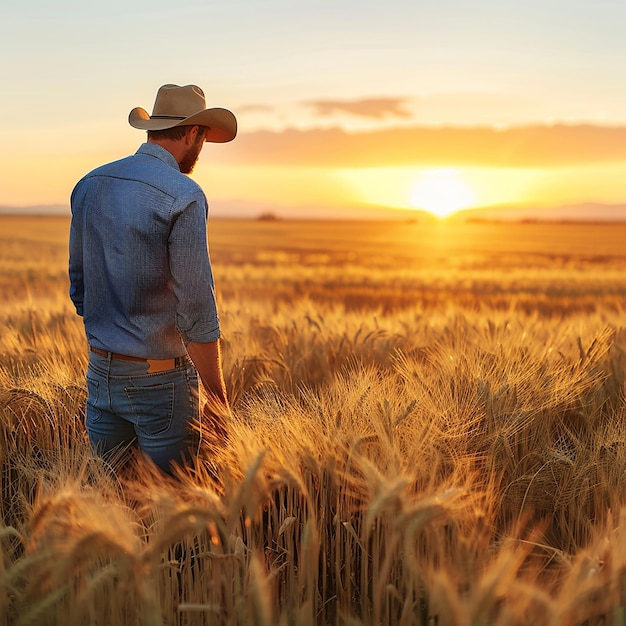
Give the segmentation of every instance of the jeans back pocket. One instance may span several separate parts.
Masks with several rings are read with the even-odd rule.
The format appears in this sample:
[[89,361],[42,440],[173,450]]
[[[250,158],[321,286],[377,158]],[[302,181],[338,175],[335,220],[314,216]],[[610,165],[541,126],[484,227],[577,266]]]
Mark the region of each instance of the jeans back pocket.
[[86,406],[86,419],[87,423],[95,423],[102,417],[102,411],[98,404],[100,399],[100,394],[99,381],[87,375],[86,378],[87,388],[88,392]]
[[165,433],[170,427],[173,415],[174,403],[174,383],[169,382],[155,385],[134,387],[128,386],[124,388],[127,397],[135,420],[136,428],[142,431],[146,436],[154,436]]

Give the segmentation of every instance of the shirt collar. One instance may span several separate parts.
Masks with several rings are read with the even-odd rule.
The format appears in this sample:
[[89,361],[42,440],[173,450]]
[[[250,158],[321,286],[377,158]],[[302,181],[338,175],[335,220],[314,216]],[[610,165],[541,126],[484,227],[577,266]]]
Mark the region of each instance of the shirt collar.
[[180,172],[179,164],[171,153],[160,145],[146,142],[139,147],[136,154],[146,154],[157,158]]

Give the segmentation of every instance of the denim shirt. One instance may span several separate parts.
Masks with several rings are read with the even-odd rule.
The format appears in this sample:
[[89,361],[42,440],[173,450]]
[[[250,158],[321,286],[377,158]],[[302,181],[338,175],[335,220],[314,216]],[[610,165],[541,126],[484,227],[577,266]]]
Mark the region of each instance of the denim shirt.
[[158,144],[144,143],[134,155],[95,169],[78,182],[71,195],[72,216],[69,241],[70,297],[83,320],[89,344],[100,349],[143,358],[162,359],[185,355],[187,342],[214,342],[221,336],[207,243],[208,202],[199,185],[182,173],[175,158]]

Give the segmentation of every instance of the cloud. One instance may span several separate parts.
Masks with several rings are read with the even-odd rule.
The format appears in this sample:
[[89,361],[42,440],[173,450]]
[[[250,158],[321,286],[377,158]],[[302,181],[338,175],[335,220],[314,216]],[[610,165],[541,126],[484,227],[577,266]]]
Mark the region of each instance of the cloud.
[[275,108],[269,105],[263,104],[253,104],[244,105],[237,107],[237,114],[250,113],[273,113],[275,110]]
[[412,117],[412,113],[405,108],[408,101],[406,98],[384,98],[363,98],[355,100],[321,100],[307,101],[302,103],[313,108],[315,115],[323,117],[331,116],[336,113],[347,114],[374,119],[381,119],[387,117],[408,118]]
[[611,127],[588,125],[535,125],[512,127],[499,130],[491,127],[428,127],[418,126],[358,132],[348,132],[340,128],[300,130],[291,129],[278,132],[262,131],[240,135],[223,156],[230,162],[265,165],[324,167],[371,167],[427,165],[443,165],[541,168],[626,161],[626,126]]

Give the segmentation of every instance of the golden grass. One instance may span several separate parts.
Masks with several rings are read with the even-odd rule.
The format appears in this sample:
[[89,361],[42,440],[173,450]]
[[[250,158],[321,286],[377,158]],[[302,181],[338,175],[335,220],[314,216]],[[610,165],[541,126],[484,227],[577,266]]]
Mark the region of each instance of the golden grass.
[[209,232],[223,324],[225,371],[234,414],[228,447],[216,450],[207,445],[193,465],[182,469],[177,481],[166,480],[139,458],[117,474],[90,453],[83,425],[85,346],[82,327],[67,298],[67,219],[0,218],[0,460],[2,472],[0,590],[0,621],[5,624],[179,624],[493,625],[626,623],[626,401],[626,299],[626,226],[251,222],[212,221]]

